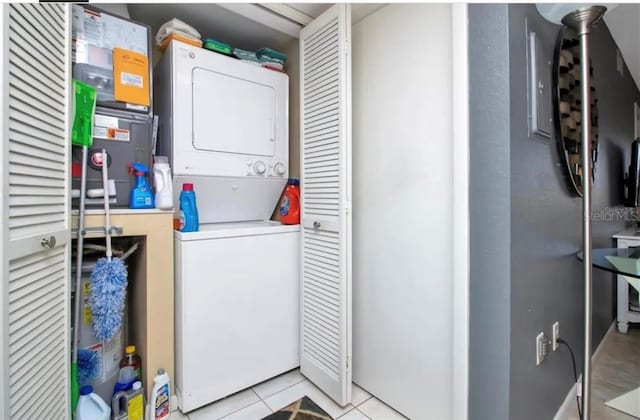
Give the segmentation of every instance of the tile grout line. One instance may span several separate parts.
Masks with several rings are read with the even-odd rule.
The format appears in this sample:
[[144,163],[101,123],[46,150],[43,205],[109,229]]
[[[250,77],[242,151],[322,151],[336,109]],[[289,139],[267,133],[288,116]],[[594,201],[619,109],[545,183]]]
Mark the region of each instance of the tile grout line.
[[369,397],[368,397],[359,404],[356,407],[356,408],[361,406],[366,402],[372,398],[373,398],[373,395],[369,395]]
[[[269,406],[266,402],[265,400],[282,392],[305,381],[307,380],[307,378],[303,376],[302,380],[301,380],[282,389],[278,391],[268,395],[264,398],[260,397],[254,389],[255,387],[251,388],[257,396]],[[272,410],[272,412],[276,412],[274,411]]]
[[[259,402],[261,402],[266,405],[266,404],[264,401],[260,400],[252,402],[248,405],[233,411],[221,417],[219,417],[215,420],[222,420],[236,413],[253,405]],[[267,408],[269,408],[267,404]]]
[[368,415],[363,412],[359,410],[358,410],[361,414],[367,418],[367,419],[372,420],[372,418],[368,416]]
[[255,390],[253,387],[251,389],[254,393],[259,399],[268,409],[271,413],[275,413],[274,412],[268,404],[260,396]]
[[336,418],[336,420],[337,420],[343,417],[354,410],[357,410],[357,408],[351,404],[350,404],[352,408],[350,409],[346,412]]

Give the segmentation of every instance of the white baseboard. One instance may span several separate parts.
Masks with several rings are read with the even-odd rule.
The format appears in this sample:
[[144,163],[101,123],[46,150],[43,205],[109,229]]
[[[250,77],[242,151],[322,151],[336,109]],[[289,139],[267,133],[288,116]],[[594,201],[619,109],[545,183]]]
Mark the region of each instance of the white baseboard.
[[[569,391],[566,397],[553,419],[554,420],[569,420],[572,416],[577,417],[578,414],[576,404],[576,397],[581,391],[582,374],[578,379],[578,383],[574,384]],[[593,366],[600,357],[603,347],[603,343],[607,340],[609,336],[616,328],[616,321],[614,321],[610,326],[593,354],[591,360]]]

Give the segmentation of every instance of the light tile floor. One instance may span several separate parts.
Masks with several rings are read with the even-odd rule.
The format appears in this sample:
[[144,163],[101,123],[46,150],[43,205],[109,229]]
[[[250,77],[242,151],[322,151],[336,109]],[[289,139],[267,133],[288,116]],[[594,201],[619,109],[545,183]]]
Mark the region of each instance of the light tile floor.
[[187,415],[178,412],[173,412],[170,420],[259,420],[306,395],[335,419],[346,420],[402,420],[406,418],[369,394],[354,383],[352,390],[352,403],[345,407],[340,407],[308,380],[296,369],[262,383],[192,412]]
[[[610,400],[640,386],[640,327],[630,325],[627,334],[620,334],[617,330],[613,331],[607,336],[602,349],[593,364],[592,385],[592,398],[591,419],[596,420],[632,420],[636,418],[604,405]],[[568,420],[578,420],[577,411]]]
[[[346,420],[396,420],[407,419],[354,384],[352,394],[352,403],[344,408],[335,403],[310,382],[296,369],[185,415],[179,412],[172,412],[171,420],[258,420],[306,395],[308,396],[335,419]],[[632,417],[608,407],[603,403],[640,385],[640,326],[630,327],[627,335],[614,331],[608,336],[598,357],[594,362],[593,375],[593,393],[592,420],[632,420]],[[577,413],[569,420],[577,420]]]

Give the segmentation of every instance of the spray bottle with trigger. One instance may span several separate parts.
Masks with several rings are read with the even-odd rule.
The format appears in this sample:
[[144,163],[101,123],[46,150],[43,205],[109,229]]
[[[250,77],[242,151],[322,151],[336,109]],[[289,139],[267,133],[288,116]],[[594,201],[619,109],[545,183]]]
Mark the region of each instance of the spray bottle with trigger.
[[131,189],[129,200],[129,208],[134,209],[151,209],[155,207],[154,198],[150,187],[146,180],[146,176],[149,172],[149,170],[144,164],[137,162],[129,163],[130,175],[135,173],[136,179],[135,187]]

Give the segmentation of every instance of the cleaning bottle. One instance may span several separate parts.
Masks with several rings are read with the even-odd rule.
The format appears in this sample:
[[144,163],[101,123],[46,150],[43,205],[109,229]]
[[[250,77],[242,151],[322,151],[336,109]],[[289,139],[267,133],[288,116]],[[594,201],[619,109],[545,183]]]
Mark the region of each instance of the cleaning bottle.
[[156,156],[154,160],[153,172],[154,174],[155,200],[155,204],[156,208],[166,210],[173,209],[173,186],[171,178],[171,170],[166,156]]
[[194,232],[199,230],[199,223],[195,193],[193,189],[193,184],[189,183],[184,183],[180,196],[180,231],[185,232]]
[[144,420],[144,390],[143,390],[141,381],[134,382],[131,390],[127,391],[121,391],[115,394],[112,400],[113,420]]
[[94,393],[92,386],[89,385],[81,387],[80,391],[80,396],[76,407],[75,420],[109,420],[111,414],[111,410],[110,408],[101,397]]
[[113,395],[112,400],[112,420],[129,420],[128,415],[126,411],[127,391],[119,391]]
[[130,191],[129,208],[134,209],[150,209],[154,208],[154,198],[151,189],[147,183],[146,176],[149,172],[149,170],[144,164],[137,162],[129,164],[131,174],[135,173],[136,179],[136,186]]
[[144,401],[144,390],[142,387],[142,382],[136,381],[133,385],[132,390],[127,393],[127,410],[128,420],[145,420],[144,411],[145,406]]
[[136,380],[133,366],[125,366],[120,368],[119,373],[118,380],[114,386],[114,395],[121,391],[127,391],[131,389],[133,384]]
[[300,224],[300,199],[299,180],[294,178],[289,179],[279,206],[280,218],[281,223],[289,225]]
[[141,363],[141,358],[136,353],[136,348],[134,345],[130,345],[125,348],[125,355],[120,364],[121,369],[126,366],[132,366],[134,370],[134,375],[136,380],[142,380],[141,371],[142,364]]
[[154,385],[152,391],[150,408],[152,412],[149,420],[164,420],[169,418],[170,412],[170,378],[163,368],[157,370],[157,374],[154,378]]

